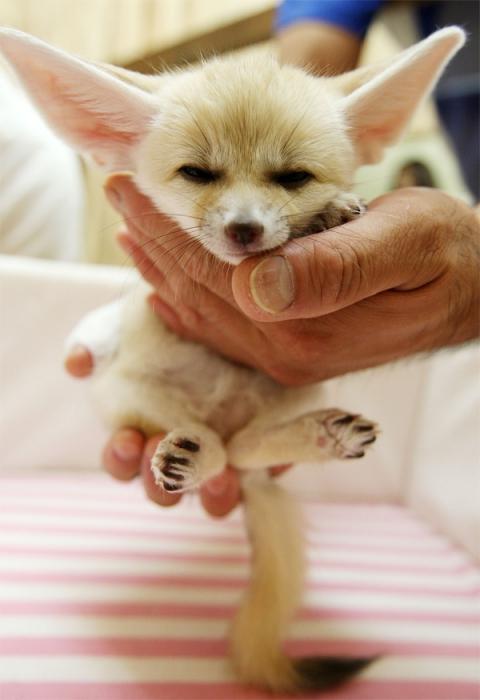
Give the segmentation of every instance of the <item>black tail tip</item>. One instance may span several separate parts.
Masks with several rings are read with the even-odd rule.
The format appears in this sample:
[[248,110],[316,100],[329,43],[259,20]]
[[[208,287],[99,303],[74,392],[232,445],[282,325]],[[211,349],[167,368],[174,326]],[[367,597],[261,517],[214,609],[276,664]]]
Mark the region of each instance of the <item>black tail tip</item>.
[[363,658],[345,657],[341,658],[333,657],[322,657],[320,658],[307,658],[299,659],[294,661],[294,669],[301,681],[301,690],[330,690],[340,686],[354,678],[359,673],[370,665],[375,659],[374,657],[370,658]]

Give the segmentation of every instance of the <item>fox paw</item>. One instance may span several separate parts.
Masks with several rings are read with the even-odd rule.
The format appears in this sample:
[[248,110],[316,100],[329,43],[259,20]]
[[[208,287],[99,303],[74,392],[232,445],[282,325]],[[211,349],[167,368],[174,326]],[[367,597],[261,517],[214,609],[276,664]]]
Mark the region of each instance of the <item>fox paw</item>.
[[334,442],[333,449],[336,457],[342,459],[363,457],[367,449],[375,442],[378,431],[378,426],[373,422],[357,414],[353,414],[337,410],[329,412],[328,416],[324,421],[324,425],[327,433]]
[[318,231],[322,231],[345,224],[365,213],[366,208],[362,201],[357,195],[350,193],[342,193],[329,203],[325,207],[315,218],[315,226]]
[[171,438],[167,437],[159,443],[151,462],[151,468],[157,485],[169,492],[181,492],[193,489],[199,484],[202,479],[200,466],[201,448],[199,438],[181,437]]
[[347,223],[357,218],[366,212],[366,206],[360,197],[353,193],[341,193],[330,205],[330,212],[334,223],[330,222],[330,227]]

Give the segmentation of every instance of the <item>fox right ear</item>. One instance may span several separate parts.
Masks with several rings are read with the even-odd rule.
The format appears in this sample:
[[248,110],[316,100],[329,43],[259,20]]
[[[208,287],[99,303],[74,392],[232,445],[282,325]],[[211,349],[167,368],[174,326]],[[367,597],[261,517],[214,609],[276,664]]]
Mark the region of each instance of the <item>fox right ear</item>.
[[143,90],[116,77],[112,72],[70,55],[22,32],[3,28],[0,32],[0,48],[15,70],[32,99],[54,130],[77,150],[88,153],[101,165],[110,171],[134,169],[136,147],[147,131],[158,109],[158,102]]
[[[436,32],[426,39],[403,52],[387,66],[367,67],[351,74],[350,79],[352,92],[341,100],[347,125],[356,152],[358,164],[373,163],[381,158],[385,147],[394,143],[400,138],[414,112],[423,99],[432,91],[448,62],[463,45],[465,41],[465,32],[457,27],[449,27]],[[339,82],[339,87],[345,89],[349,78],[348,74],[345,80]],[[359,86],[355,86],[355,81],[364,82]]]

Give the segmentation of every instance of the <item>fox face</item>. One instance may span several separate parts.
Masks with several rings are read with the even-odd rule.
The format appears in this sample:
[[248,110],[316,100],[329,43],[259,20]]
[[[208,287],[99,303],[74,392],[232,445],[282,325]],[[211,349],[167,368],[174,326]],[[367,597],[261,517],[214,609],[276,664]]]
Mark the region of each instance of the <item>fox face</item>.
[[445,65],[465,41],[463,30],[450,26],[398,55],[390,64],[359,69],[340,78],[318,78],[296,68],[251,55],[214,59],[194,68],[147,78],[118,68],[88,63],[15,30],[0,30],[0,48],[13,65],[30,95],[55,130],[76,149],[88,154],[109,172],[130,171],[141,190],[166,214],[219,259],[237,265],[243,258],[280,246],[289,239],[330,228],[356,217],[363,209],[350,190],[354,170],[361,164],[379,161],[385,148],[399,139],[419,102],[432,90]]
[[[321,217],[342,192],[348,191],[353,170],[354,155],[334,99],[317,79],[291,67],[281,66],[273,59],[259,71],[251,58],[240,63],[236,60],[216,60],[197,70],[189,71],[159,85],[159,95],[162,105],[149,133],[138,150],[136,171],[139,184],[161,210],[176,219],[185,230],[218,258],[235,265],[247,256],[274,248],[311,230],[321,230]],[[345,217],[348,207],[339,205]]]

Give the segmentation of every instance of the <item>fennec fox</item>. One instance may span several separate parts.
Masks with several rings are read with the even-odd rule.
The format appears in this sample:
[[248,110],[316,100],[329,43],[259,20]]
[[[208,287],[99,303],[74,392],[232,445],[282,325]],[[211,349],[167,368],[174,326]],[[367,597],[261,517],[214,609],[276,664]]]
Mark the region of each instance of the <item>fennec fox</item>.
[[[350,189],[356,167],[381,159],[384,148],[398,140],[419,102],[431,91],[448,61],[465,42],[462,30],[450,26],[404,52],[388,64],[363,68],[338,78],[321,78],[271,59],[243,56],[214,59],[186,70],[143,77],[113,67],[88,63],[12,29],[0,32],[0,44],[32,98],[56,132],[78,150],[88,154],[108,172],[129,171],[141,191],[184,229],[187,243],[193,236],[215,258],[232,265],[291,240],[346,222],[362,213],[362,205]],[[284,388],[263,374],[231,363],[202,346],[176,338],[148,309],[145,286],[133,296],[92,313],[79,324],[71,339],[89,347],[95,358],[94,390],[105,418],[112,427],[135,426],[149,435],[165,431],[151,464],[158,486],[172,492],[193,489],[231,463],[246,473],[242,482],[248,532],[253,550],[251,580],[232,628],[232,660],[241,680],[277,691],[330,688],[348,679],[368,663],[365,659],[290,659],[281,651],[282,640],[301,595],[304,575],[303,544],[298,514],[290,496],[266,477],[266,468],[279,463],[361,457],[376,438],[376,424],[360,416],[322,407],[320,387]]]

